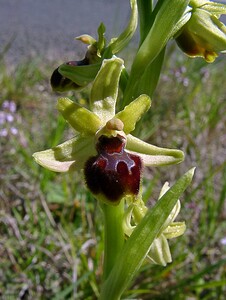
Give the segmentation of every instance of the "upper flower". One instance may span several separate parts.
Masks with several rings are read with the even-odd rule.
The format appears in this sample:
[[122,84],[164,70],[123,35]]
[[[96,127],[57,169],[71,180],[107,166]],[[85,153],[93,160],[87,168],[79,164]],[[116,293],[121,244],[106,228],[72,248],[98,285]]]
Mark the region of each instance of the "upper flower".
[[103,60],[107,58],[111,58],[115,54],[122,50],[129,42],[133,36],[136,30],[138,21],[138,15],[137,0],[130,0],[131,11],[131,15],[128,23],[126,27],[119,36],[111,39],[107,46],[106,44],[105,33],[105,27],[103,23],[101,23],[98,29],[98,40],[89,35],[85,34],[75,38],[83,43],[88,45],[87,50],[85,56],[82,60],[76,61],[71,61],[64,63],[55,69],[52,75],[50,80],[52,88],[56,91],[61,92],[69,90],[77,90],[83,88],[94,79],[101,66]]
[[183,152],[179,150],[160,148],[146,143],[130,134],[134,129],[137,122],[141,117],[149,108],[151,104],[150,98],[146,95],[142,95],[133,101],[121,111],[117,113],[115,108],[118,95],[118,89],[120,76],[123,68],[123,62],[120,58],[113,57],[112,59],[104,60],[100,69],[93,83],[90,99],[90,110],[74,102],[68,98],[60,98],[58,102],[58,109],[68,123],[72,126],[75,131],[75,137],[51,149],[34,153],[33,155],[37,163],[53,171],[60,172],[66,172],[72,170],[84,169],[86,183],[93,194],[98,198],[106,202],[110,202],[115,205],[119,203],[120,199],[127,194],[137,196],[139,192],[142,170],[143,166],[158,166],[178,163],[183,160]]
[[180,48],[188,55],[192,57],[196,57],[199,56],[204,58],[208,62],[213,62],[218,55],[219,52],[224,52],[226,49],[226,27],[223,23],[219,21],[219,17],[223,14],[226,14],[226,5],[220,3],[216,3],[211,1],[199,0],[191,0],[189,4],[193,10],[188,12],[191,16],[189,20],[177,34],[176,41]]

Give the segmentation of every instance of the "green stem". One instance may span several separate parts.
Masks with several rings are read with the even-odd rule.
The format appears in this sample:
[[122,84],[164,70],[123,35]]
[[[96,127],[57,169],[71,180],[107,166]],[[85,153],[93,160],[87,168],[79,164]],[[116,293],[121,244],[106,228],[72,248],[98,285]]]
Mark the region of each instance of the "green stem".
[[139,17],[140,25],[140,43],[141,45],[150,29],[151,18],[151,14],[153,9],[153,0],[139,0],[137,1]]
[[[152,94],[158,80],[160,68],[162,62],[164,51],[162,51],[165,47],[169,40],[173,37],[180,27],[178,24],[182,17],[189,2],[188,0],[179,1],[177,0],[173,0],[169,1],[165,0],[159,0],[156,5],[151,15],[151,21],[149,26],[151,26],[144,40],[140,46],[132,64],[130,76],[124,93],[123,101],[123,105],[126,105],[136,98],[137,93],[139,95],[145,91],[141,86],[144,79],[143,76],[144,72],[147,79],[150,71],[153,73],[152,78],[154,74],[154,82],[151,88],[151,92]],[[153,64],[156,68],[157,65],[157,69],[156,76],[153,68]],[[139,9],[139,13],[141,13],[141,9]],[[146,81],[145,83],[146,87],[147,85]]]
[[103,277],[103,282],[106,280],[114,265],[118,255],[122,248],[124,243],[124,234],[123,230],[122,225],[124,210],[124,202],[125,201],[121,200],[120,204],[116,206],[112,206],[105,204],[101,205],[104,216],[104,254]]

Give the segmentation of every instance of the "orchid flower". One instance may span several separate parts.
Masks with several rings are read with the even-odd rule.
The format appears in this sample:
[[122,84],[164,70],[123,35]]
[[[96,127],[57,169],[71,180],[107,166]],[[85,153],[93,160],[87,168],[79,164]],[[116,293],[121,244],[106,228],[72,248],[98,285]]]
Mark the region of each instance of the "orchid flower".
[[54,70],[50,80],[53,90],[60,92],[71,90],[78,90],[84,88],[89,83],[93,81],[99,70],[104,59],[108,58],[108,59],[125,48],[130,41],[134,34],[136,30],[138,22],[138,13],[137,0],[130,0],[131,12],[128,24],[118,37],[113,37],[107,45],[105,37],[105,26],[102,22],[98,29],[98,38],[97,40],[93,37],[87,34],[76,37],[76,41],[77,40],[87,45],[87,50],[85,56],[82,60],[76,61],[70,61],[62,64]]
[[226,50],[226,27],[219,19],[222,14],[226,14],[226,5],[221,3],[217,3],[212,1],[200,0],[191,0],[188,5],[193,9],[189,13],[191,16],[188,21],[176,35],[176,41],[179,46],[188,56],[195,57],[199,56],[204,58],[209,63],[213,62],[220,52],[224,53]]
[[131,195],[137,198],[139,195],[143,169],[144,166],[159,166],[180,163],[183,159],[183,152],[179,150],[161,148],[147,143],[132,135],[131,133],[142,116],[150,107],[151,101],[147,95],[141,95],[124,108],[122,111],[116,112],[116,103],[118,96],[119,79],[124,66],[122,60],[114,56],[113,58],[104,60],[92,86],[90,100],[90,110],[74,102],[68,98],[60,98],[57,105],[58,110],[75,131],[75,136],[71,139],[51,149],[34,153],[33,156],[37,163],[50,170],[57,172],[65,172],[75,170],[84,170],[86,184],[96,198],[116,206],[124,196]]

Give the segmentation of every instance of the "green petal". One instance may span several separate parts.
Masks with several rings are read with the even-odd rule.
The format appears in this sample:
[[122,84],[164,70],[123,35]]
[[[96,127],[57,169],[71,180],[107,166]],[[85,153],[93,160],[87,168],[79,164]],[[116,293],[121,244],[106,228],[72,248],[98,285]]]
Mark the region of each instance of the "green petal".
[[164,230],[173,223],[180,211],[181,207],[180,201],[179,199],[171,212],[168,217],[166,221],[163,226],[162,230]]
[[135,0],[130,0],[131,10],[131,16],[128,25],[125,30],[121,33],[119,37],[117,38],[112,39],[109,45],[111,47],[112,51],[113,55],[114,54],[122,50],[129,42],[133,36],[136,30],[138,21],[138,16],[137,1]]
[[183,235],[186,229],[186,227],[185,222],[175,222],[171,224],[165,229],[163,233],[166,238],[169,239],[175,238],[180,236]]
[[130,236],[135,228],[137,226],[131,225],[132,215],[134,207],[133,205],[130,205],[125,212],[123,219],[123,225],[122,223],[124,233],[126,236]]
[[127,143],[126,148],[130,151],[134,152],[141,157],[143,161],[146,166],[159,166],[173,164],[179,163],[183,161],[184,157],[184,155],[182,151],[176,149],[172,149],[162,148],[149,144],[131,135],[127,135]]
[[120,59],[115,57],[111,59],[104,60],[100,69],[94,81],[91,92],[90,101],[91,110],[98,115],[103,122],[105,122],[113,118],[115,114],[115,106],[118,94],[118,87],[120,76],[123,66],[123,61]]
[[157,238],[156,238],[152,244],[152,245],[148,254],[148,257],[153,263],[158,264],[164,266],[166,266],[166,264],[172,262],[172,259],[168,242],[165,236],[163,235],[161,235]]
[[134,130],[135,128],[136,123],[140,120],[141,116],[146,112],[147,112],[151,105],[151,101],[149,97],[146,95],[141,95],[136,99],[128,105],[121,111],[114,116],[119,119],[123,122],[124,126],[124,127],[123,131],[127,134]]
[[66,121],[77,131],[86,135],[94,135],[101,126],[102,124],[100,118],[92,112],[74,102],[68,98],[59,98],[57,107],[59,111],[63,116]]
[[[162,228],[162,232],[163,231],[169,226],[173,223],[180,211],[181,207],[181,204],[179,199],[169,215]],[[165,182],[165,183],[162,188],[160,192],[160,194],[158,200],[168,191],[170,187],[168,182]]]
[[72,169],[77,170],[83,168],[84,164],[89,157],[95,154],[94,142],[93,137],[82,137],[79,135],[51,149],[34,153],[33,156],[36,162],[42,166],[52,171],[59,172],[66,172]]

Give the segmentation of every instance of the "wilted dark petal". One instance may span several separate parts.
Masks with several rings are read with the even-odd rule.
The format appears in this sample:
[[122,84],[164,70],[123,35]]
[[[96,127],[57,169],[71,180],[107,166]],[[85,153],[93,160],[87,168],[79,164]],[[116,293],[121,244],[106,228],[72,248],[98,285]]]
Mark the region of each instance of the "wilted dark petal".
[[84,172],[87,186],[94,195],[101,194],[109,202],[116,204],[126,195],[137,195],[139,192],[140,183],[142,168],[142,163],[140,157],[129,153],[124,150],[125,144],[124,138],[118,136],[116,137],[111,137],[101,136],[97,145],[98,155],[89,159],[85,166]]

